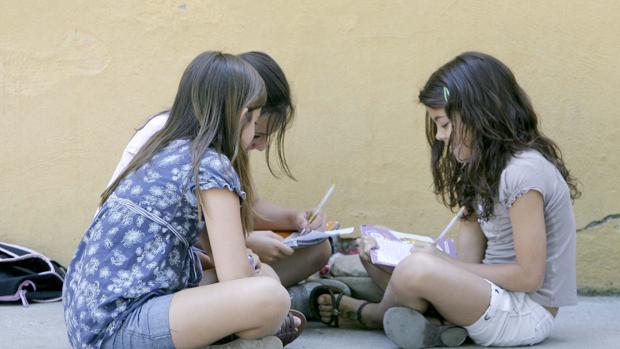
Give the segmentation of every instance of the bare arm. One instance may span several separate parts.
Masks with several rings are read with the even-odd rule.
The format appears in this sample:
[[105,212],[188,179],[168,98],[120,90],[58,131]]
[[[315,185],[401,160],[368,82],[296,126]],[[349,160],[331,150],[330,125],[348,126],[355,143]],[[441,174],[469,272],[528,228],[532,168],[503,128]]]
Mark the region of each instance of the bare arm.
[[512,226],[516,257],[515,263],[509,264],[497,264],[493,265],[465,263],[460,261],[456,262],[464,268],[478,275],[487,279],[508,290],[520,292],[529,292],[537,290],[541,286],[544,279],[546,268],[546,233],[544,217],[544,207],[542,195],[535,191],[529,191],[515,202],[509,210],[509,214]]
[[[282,207],[259,198],[254,201],[254,208],[257,214],[254,219],[255,230],[296,231],[300,231],[305,227],[311,214],[311,211],[300,211],[293,209]],[[314,229],[319,229],[324,226],[326,218],[323,212],[310,224],[309,228]]]
[[217,275],[218,281],[224,281],[243,278],[255,275],[249,264],[246,252],[244,235],[240,215],[240,205],[238,196],[228,190],[222,189],[211,189],[200,192],[200,199],[202,203],[202,208],[207,227],[208,243],[211,248],[211,252]]
[[460,220],[460,227],[458,235],[458,256],[460,260],[466,263],[480,264],[482,262],[486,248],[486,238],[479,224],[478,224],[476,215],[472,215],[466,220]]
[[298,211],[293,209],[285,208],[266,201],[259,198],[257,198],[254,204],[254,208],[257,214],[255,215],[254,224],[256,230],[270,230],[293,231],[298,229],[296,220],[297,220]]

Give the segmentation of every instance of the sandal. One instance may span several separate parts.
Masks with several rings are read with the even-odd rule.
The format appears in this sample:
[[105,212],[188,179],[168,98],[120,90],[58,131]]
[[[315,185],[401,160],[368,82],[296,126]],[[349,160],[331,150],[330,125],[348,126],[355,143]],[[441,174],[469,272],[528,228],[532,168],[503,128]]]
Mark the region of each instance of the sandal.
[[[284,347],[299,337],[305,328],[306,322],[307,322],[305,316],[300,312],[296,310],[289,310],[289,312],[286,316],[279,330],[275,335],[282,343]],[[234,335],[229,335],[211,344],[215,348],[229,344],[230,344],[241,339],[233,334]],[[301,321],[299,327],[295,327],[294,317],[298,317]],[[258,341],[263,340],[268,337],[263,337],[262,339],[250,340],[243,340],[246,341]]]
[[[306,319],[304,315],[300,312],[296,310],[289,310],[289,312],[286,316],[282,324],[280,329],[275,336],[279,338],[284,346],[292,342],[299,337],[305,328],[306,323]],[[298,328],[295,325],[294,317],[298,317],[301,321],[301,323]]]
[[283,347],[280,339],[274,336],[268,336],[259,338],[255,339],[242,339],[237,337],[234,340],[219,344],[215,343],[203,348],[204,349],[282,349]]
[[[323,323],[331,327],[339,327],[340,305],[342,298],[345,294],[338,288],[326,285],[317,287],[310,293],[310,309],[312,316],[318,319]],[[318,297],[328,293],[331,299],[331,304],[333,308],[331,316],[329,321],[322,321],[319,310]],[[362,326],[367,327],[362,320],[362,314],[363,308],[369,304],[369,302],[363,302],[357,309],[356,319]]]
[[420,313],[412,309],[404,307],[394,307],[387,310],[384,316],[383,323],[385,332],[388,338],[400,347],[406,349],[414,349],[441,346],[453,347],[461,345],[467,338],[467,331],[462,327],[454,325],[437,325],[430,322]]
[[315,280],[311,280],[292,286],[287,289],[291,300],[291,308],[302,312],[308,321],[317,320],[320,318],[315,318],[309,307],[310,301],[310,295],[315,288],[323,286],[333,286],[340,292],[350,296],[351,292],[350,288],[345,284],[337,280],[331,279],[319,279]]

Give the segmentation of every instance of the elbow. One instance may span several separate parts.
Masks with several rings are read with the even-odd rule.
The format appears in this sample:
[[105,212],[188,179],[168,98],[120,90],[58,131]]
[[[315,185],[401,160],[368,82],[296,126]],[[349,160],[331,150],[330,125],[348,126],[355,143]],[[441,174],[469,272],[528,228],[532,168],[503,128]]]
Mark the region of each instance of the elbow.
[[522,290],[519,291],[526,292],[534,292],[538,290],[542,287],[544,280],[544,273],[540,274],[541,273],[536,273],[534,274],[529,276],[525,278],[524,279]]

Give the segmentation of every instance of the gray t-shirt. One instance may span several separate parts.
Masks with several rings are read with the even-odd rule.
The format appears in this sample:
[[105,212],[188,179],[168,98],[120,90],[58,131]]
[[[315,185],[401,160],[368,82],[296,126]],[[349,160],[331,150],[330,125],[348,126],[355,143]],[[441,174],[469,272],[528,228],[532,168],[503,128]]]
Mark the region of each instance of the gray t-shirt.
[[576,228],[569,187],[555,166],[534,149],[519,153],[511,159],[501,174],[499,189],[499,199],[494,208],[494,215],[487,221],[478,220],[487,240],[487,245],[483,264],[503,264],[514,263],[516,259],[512,229],[508,210],[518,198],[531,190],[540,191],[544,201],[544,212],[547,241],[546,273],[542,287],[536,291],[529,293],[533,300],[544,306],[557,307],[576,304]]

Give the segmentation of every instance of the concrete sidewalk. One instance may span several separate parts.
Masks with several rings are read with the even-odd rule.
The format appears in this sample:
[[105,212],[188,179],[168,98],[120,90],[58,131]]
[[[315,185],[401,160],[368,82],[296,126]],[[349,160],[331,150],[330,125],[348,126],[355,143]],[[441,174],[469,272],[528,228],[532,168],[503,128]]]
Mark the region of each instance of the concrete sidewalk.
[[[620,348],[620,297],[579,297],[579,306],[563,308],[559,313],[551,337],[535,348],[601,349],[606,348]],[[26,308],[19,306],[0,306],[0,349],[65,349],[70,347],[66,336],[61,302],[51,304],[35,304]],[[381,331],[348,330],[328,328],[318,323],[311,323],[302,336],[286,348],[293,349],[317,349],[321,348],[340,349],[356,349],[360,348],[395,349],[396,347]],[[472,348],[477,347],[470,343],[460,348]]]

